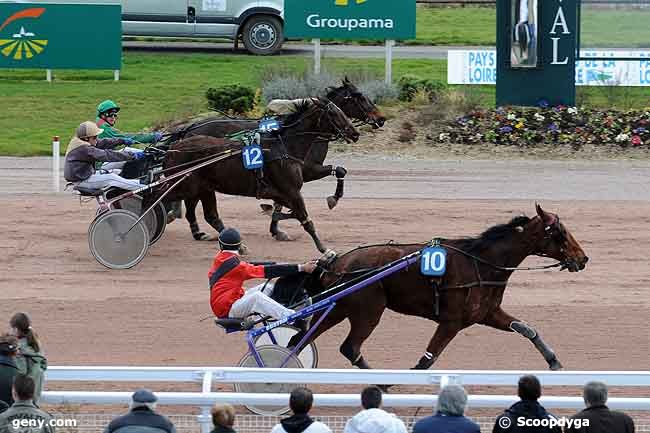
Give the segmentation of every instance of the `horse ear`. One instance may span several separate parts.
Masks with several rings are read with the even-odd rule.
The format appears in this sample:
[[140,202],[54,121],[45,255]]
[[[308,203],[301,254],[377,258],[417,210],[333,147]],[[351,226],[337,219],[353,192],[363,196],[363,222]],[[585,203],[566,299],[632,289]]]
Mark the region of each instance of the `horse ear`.
[[552,214],[546,212],[542,209],[540,205],[536,203],[536,210],[538,215],[546,226],[550,226],[554,224],[556,220],[556,217]]
[[347,75],[344,77],[343,84],[351,84],[351,82],[348,77]]

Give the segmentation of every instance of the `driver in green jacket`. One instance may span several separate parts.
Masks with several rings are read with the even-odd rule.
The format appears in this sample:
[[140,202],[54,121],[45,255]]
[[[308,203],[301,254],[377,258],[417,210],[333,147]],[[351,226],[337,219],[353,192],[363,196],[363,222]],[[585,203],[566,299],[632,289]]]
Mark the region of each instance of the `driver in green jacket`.
[[105,100],[98,105],[96,123],[99,128],[103,129],[103,133],[98,137],[99,139],[108,138],[118,138],[125,139],[140,143],[157,143],[162,137],[162,133],[158,132],[139,134],[130,134],[124,133],[117,129],[115,126],[120,108],[113,100]]

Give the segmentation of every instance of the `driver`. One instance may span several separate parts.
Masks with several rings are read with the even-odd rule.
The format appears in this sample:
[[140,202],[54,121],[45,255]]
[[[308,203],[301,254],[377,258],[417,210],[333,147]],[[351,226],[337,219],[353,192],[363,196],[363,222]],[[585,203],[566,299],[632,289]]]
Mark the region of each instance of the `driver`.
[[[316,260],[302,264],[260,265],[250,264],[241,260],[238,253],[241,243],[240,233],[235,228],[226,228],[219,234],[219,242],[221,250],[215,257],[211,268],[208,274],[211,293],[210,300],[211,307],[215,315],[220,318],[245,318],[253,313],[257,313],[277,319],[282,319],[294,313],[294,310],[290,309],[271,299],[272,285],[263,290],[264,285],[262,284],[245,291],[242,285],[244,281],[257,278],[273,278],[292,275],[302,272],[311,273],[316,269]],[[248,320],[246,324],[250,327],[252,323]]]
[[124,140],[119,138],[111,139],[97,139],[102,132],[93,121],[86,121],[79,126],[69,144],[66,152],[64,168],[64,176],[67,181],[78,183],[78,186],[93,189],[101,189],[111,186],[127,190],[136,190],[144,186],[136,179],[126,179],[116,174],[101,170],[97,172],[94,165],[98,162],[110,162],[125,161],[144,158],[144,152],[140,151],[132,153],[126,152],[117,152],[109,149],[124,144]]

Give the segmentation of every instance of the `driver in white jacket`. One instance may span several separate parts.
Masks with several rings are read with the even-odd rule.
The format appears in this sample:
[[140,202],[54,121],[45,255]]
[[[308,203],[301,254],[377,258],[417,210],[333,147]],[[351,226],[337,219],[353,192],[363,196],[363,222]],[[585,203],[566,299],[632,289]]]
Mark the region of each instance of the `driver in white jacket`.
[[407,431],[404,422],[393,414],[387,412],[380,408],[382,401],[382,391],[376,386],[369,386],[362,391],[361,395],[361,399],[363,410],[350,419],[345,426],[344,433],[406,433]]

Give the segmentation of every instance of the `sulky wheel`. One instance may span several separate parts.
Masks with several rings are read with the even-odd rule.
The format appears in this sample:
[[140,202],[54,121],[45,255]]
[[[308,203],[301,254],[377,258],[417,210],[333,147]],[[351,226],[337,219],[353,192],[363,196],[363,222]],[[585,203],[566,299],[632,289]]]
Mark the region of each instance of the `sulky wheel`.
[[[305,368],[316,368],[318,364],[318,352],[315,343],[313,341],[302,349],[298,356],[301,363]],[[272,330],[273,335],[275,338],[278,345],[286,348],[291,338],[299,332],[297,328],[287,325],[283,325]],[[266,345],[272,345],[274,344],[268,332],[257,337],[254,342],[256,347]]]
[[136,223],[139,217],[134,213],[121,209],[107,211],[97,216],[90,226],[88,233],[89,245],[91,252],[98,262],[111,269],[128,269],[139,263],[146,255],[149,245],[149,233],[142,221]]
[[[149,241],[150,245],[154,244],[160,237],[164,229],[164,225],[161,232],[158,220],[158,212],[160,212],[157,205],[153,210],[147,213],[141,221],[144,223],[148,230],[149,234]],[[146,209],[142,209],[142,197],[135,195],[123,199],[116,203],[116,207],[129,211],[139,216]],[[159,203],[163,208],[163,212],[165,212],[163,203]],[[166,213],[165,215],[165,225],[166,223]]]
[[153,235],[150,236],[150,245],[152,245],[158,241],[162,236],[165,230],[167,223],[167,212],[165,207],[162,202],[159,202],[154,208],[151,212],[155,217],[156,223],[156,227],[154,231]]
[[[289,359],[284,366],[286,368],[303,368],[302,364],[298,358],[292,355],[288,349],[277,345],[263,345],[256,348],[260,357],[264,363],[264,367],[273,368],[279,368],[288,356]],[[298,384],[262,383],[235,383],[235,391],[241,393],[290,393],[294,388],[302,386]],[[252,412],[261,415],[281,415],[289,411],[289,406],[275,406],[255,404],[250,404],[245,406]],[[252,353],[248,352],[241,360],[238,367],[258,368],[259,367]]]

